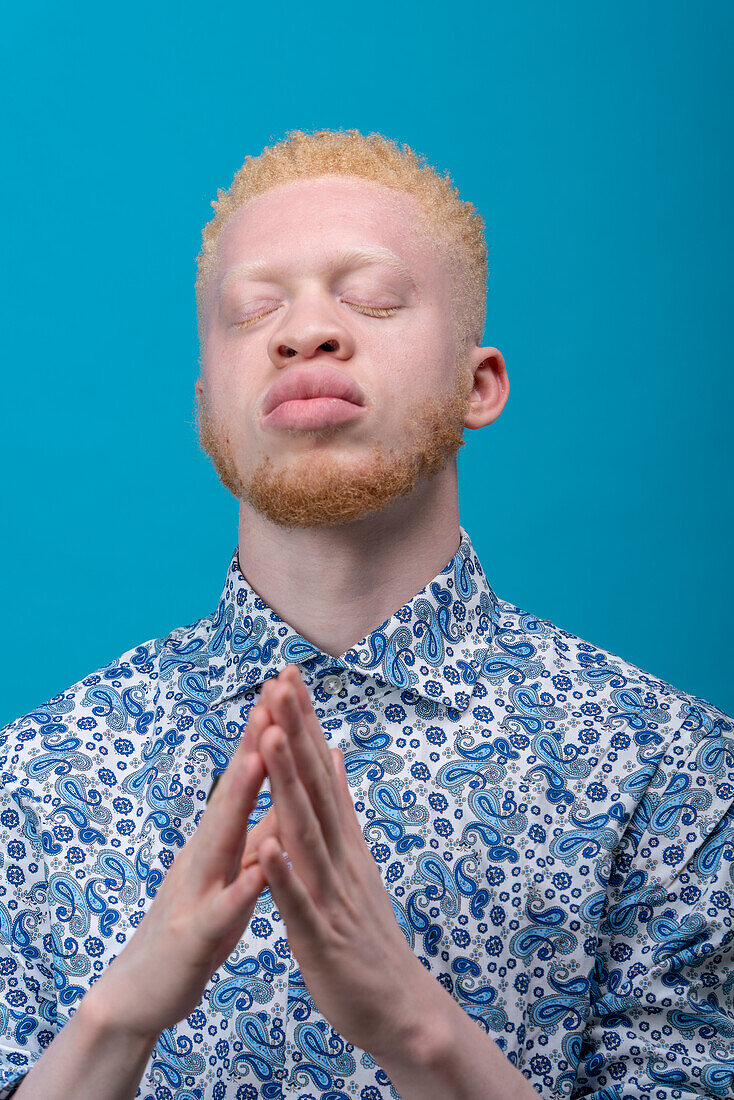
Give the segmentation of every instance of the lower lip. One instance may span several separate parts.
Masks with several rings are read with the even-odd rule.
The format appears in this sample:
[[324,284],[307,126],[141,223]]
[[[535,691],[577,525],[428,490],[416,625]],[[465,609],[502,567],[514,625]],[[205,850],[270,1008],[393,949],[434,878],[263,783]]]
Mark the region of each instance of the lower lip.
[[265,416],[262,421],[265,426],[280,429],[295,429],[314,430],[345,423],[357,418],[366,412],[366,407],[357,405],[351,402],[337,398],[312,398],[301,400],[290,400],[282,403]]

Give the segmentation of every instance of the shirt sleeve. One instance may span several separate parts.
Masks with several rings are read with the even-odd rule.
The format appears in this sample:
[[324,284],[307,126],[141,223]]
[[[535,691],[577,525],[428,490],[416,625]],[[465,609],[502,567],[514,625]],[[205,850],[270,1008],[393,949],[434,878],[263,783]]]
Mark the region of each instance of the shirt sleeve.
[[[734,747],[732,719],[702,700],[682,706],[683,721],[656,766],[651,765],[651,780],[628,823],[612,863],[606,911],[601,922],[591,985],[591,1009],[582,1043],[574,1096],[597,1100],[686,1100],[734,1096],[734,863]],[[641,746],[640,759],[651,757],[650,746]]]
[[[10,1097],[52,1040],[57,1030],[52,958],[50,951],[50,927],[46,904],[47,870],[42,853],[37,796],[29,789],[20,785],[19,776],[12,772],[10,760],[6,756],[5,770],[0,773],[0,968],[0,1100]],[[13,724],[0,731],[0,747],[10,754],[19,731]]]

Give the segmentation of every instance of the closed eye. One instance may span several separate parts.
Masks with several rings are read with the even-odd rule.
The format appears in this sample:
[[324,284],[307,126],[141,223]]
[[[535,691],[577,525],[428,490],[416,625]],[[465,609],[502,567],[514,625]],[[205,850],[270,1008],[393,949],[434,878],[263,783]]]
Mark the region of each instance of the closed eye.
[[234,327],[245,327],[253,324],[267,316],[271,313],[275,312],[281,306],[277,306],[266,310],[240,321],[234,323]]
[[383,316],[388,316],[396,313],[400,307],[399,306],[389,307],[377,307],[349,302],[344,302],[351,308],[366,315],[378,317]]
[[[362,314],[375,317],[383,317],[393,315],[402,307],[397,306],[387,307],[378,307],[357,303],[343,302],[351,308]],[[238,322],[234,322],[235,327],[249,327],[278,309],[280,305],[261,312]]]

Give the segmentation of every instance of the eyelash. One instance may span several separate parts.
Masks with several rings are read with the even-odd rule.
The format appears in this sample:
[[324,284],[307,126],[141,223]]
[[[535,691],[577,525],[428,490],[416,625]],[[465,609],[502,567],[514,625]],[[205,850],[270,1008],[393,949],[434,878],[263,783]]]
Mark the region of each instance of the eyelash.
[[376,307],[368,306],[352,303],[344,303],[360,312],[370,316],[388,316],[397,312],[400,307]]
[[241,327],[248,326],[264,318],[275,310],[268,310],[248,318],[243,321],[235,322],[235,327]]
[[[396,313],[400,307],[375,307],[362,305],[354,303],[344,303],[359,312],[369,316],[378,317],[390,316]],[[253,316],[243,321],[235,322],[236,327],[248,326],[262,319],[275,311],[274,309]]]

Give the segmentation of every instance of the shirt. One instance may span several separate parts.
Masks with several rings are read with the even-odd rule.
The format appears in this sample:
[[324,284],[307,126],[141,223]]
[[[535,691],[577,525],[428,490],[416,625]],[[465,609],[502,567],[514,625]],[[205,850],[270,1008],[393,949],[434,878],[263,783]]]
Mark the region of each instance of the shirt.
[[[731,1096],[734,1091],[734,968],[732,964],[732,859],[734,848],[734,749],[732,720],[720,709],[495,596],[464,527],[459,549],[436,577],[378,628],[338,658],[322,652],[274,613],[248,584],[233,553],[215,612],[137,647],[1,730],[0,1097],[9,1097],[138,926],[172,862],[198,826],[213,781],[233,755],[264,682],[289,664],[298,664],[328,742],[343,749],[358,820],[390,896],[397,922],[420,961],[543,1097],[656,1098]],[[385,1100],[399,1096],[381,1066],[335,1031],[315,1007],[291,953],[283,921],[266,889],[236,949],[209,982],[198,1008],[159,1037],[135,1095],[142,1100],[326,1100]],[[250,825],[264,815],[271,800],[265,784]]]

